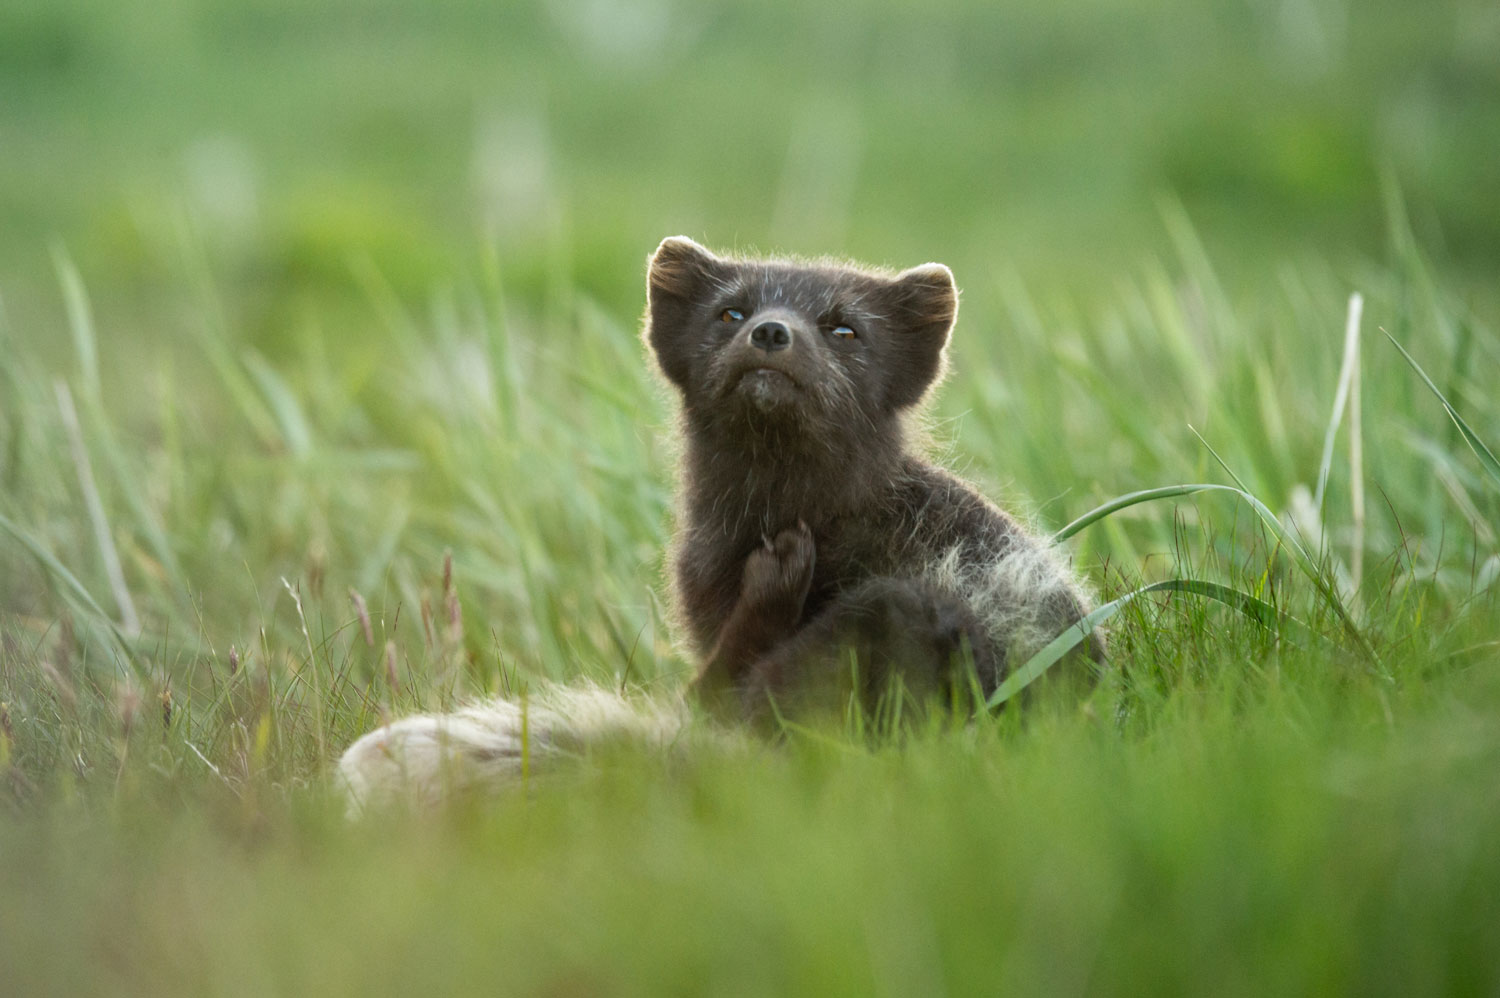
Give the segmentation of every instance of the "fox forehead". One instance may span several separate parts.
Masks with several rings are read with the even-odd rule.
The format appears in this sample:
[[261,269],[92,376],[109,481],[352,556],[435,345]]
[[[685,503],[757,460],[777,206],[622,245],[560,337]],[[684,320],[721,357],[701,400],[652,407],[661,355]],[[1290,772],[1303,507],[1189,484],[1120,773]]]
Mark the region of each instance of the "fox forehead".
[[845,268],[799,265],[773,261],[739,263],[709,283],[706,289],[716,303],[748,305],[756,308],[778,306],[816,316],[838,313],[858,314],[870,318],[883,319],[886,309],[882,299],[889,286],[870,275]]

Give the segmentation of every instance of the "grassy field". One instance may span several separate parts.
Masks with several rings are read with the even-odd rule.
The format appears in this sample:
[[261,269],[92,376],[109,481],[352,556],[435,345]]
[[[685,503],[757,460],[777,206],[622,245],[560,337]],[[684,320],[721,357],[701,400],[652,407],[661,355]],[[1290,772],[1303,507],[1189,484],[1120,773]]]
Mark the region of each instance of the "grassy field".
[[[663,994],[1207,993],[1496,994],[1500,982],[1500,468],[1484,449],[1500,446],[1500,184],[1500,18],[1487,3],[1085,3],[829,8],[617,0],[586,4],[166,2],[127,7],[59,0],[0,7],[0,985],[8,994]],[[807,731],[667,758],[621,748],[529,780],[498,799],[347,823],[329,769],[347,743],[388,718],[549,680],[591,679],[664,696],[689,673],[667,622],[661,556],[671,525],[672,411],[638,344],[645,254],[675,231],[711,244],[953,266],[964,293],[949,382],[930,416],[934,452],[1049,531],[1120,495],[1185,483],[1240,484],[1274,519],[1226,491],[1180,495],[1126,507],[1068,537],[1065,547],[1105,599],[1178,577],[1227,586],[1275,608],[1265,622],[1183,593],[1136,598],[1111,621],[1113,669],[1089,698],[886,739]],[[1352,293],[1362,295],[1357,366],[1346,365],[1346,321]]]

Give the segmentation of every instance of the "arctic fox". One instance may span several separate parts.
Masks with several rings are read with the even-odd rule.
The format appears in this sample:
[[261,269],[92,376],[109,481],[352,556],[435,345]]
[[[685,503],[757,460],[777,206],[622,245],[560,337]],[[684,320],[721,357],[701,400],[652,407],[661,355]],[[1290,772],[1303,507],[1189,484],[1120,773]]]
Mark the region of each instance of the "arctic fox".
[[[718,719],[745,722],[849,709],[870,710],[891,693],[917,704],[994,691],[1006,673],[1086,613],[1090,602],[1076,578],[1053,549],[963,481],[923,459],[910,442],[906,421],[941,378],[959,298],[950,270],[935,262],[896,272],[836,263],[718,256],[684,236],[664,239],[649,261],[644,341],[679,399],[683,446],[672,562],[673,605],[698,668],[691,692]],[[542,690],[526,710],[512,700],[478,704],[452,714],[408,718],[361,738],[339,765],[357,800],[405,788],[421,797],[440,796],[446,786],[502,781],[518,770],[522,756],[539,762],[613,738],[670,744],[687,730],[693,713],[684,699],[628,699],[595,686]],[[1103,658],[1103,639],[1095,633],[1084,648],[1095,661]]]

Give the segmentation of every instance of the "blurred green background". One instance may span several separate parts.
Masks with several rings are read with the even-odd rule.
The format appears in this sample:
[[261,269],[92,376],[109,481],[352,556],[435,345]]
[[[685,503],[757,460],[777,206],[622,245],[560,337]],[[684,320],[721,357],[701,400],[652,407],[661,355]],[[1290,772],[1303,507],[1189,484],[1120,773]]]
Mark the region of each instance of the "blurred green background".
[[1420,243],[1479,304],[1493,303],[1500,243],[1500,7],[1490,0],[1368,0],[1083,0],[1071,3],[812,4],[605,0],[548,3],[366,0],[152,0],[142,3],[6,0],[0,13],[0,287],[18,330],[57,330],[62,308],[48,248],[56,240],[75,258],[106,326],[105,354],[183,322],[172,308],[184,239],[205,247],[232,325],[274,361],[286,353],[308,314],[354,341],[368,313],[357,267],[370,264],[405,297],[464,281],[493,253],[513,294],[544,302],[549,287],[575,286],[621,315],[638,310],[643,257],[662,235],[683,232],[718,247],[770,248],[899,264],[943,259],[981,306],[997,272],[1088,297],[1168,246],[1160,203],[1179,199],[1233,287],[1253,290],[1286,261],[1382,258],[1390,199],[1404,198]]

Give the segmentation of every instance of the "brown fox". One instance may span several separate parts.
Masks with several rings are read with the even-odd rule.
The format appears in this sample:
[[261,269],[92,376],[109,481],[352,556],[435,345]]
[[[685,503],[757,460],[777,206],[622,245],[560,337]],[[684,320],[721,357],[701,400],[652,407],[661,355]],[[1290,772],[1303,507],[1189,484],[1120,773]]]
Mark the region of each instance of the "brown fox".
[[[691,689],[718,717],[749,721],[850,709],[872,711],[890,692],[918,705],[994,690],[1008,671],[1086,613],[1089,603],[1079,583],[1052,549],[967,484],[919,456],[907,422],[942,376],[959,297],[949,268],[933,262],[897,273],[840,263],[722,257],[681,236],[665,239],[649,260],[644,340],[680,401],[683,452],[671,563],[675,606],[698,669]],[[460,788],[494,786],[549,758],[620,740],[679,749],[707,733],[682,698],[629,698],[599,686],[540,687],[527,702],[494,699],[450,714],[409,717],[360,738],[339,763],[353,806],[404,792],[429,801]],[[1087,655],[1102,662],[1103,642],[1097,632],[1088,638]]]
[[[682,461],[672,575],[679,614],[701,665],[694,687],[712,707],[745,718],[858,704],[867,709],[896,683],[918,698],[960,695],[971,682],[989,694],[1008,671],[1086,613],[1087,601],[1074,577],[1048,547],[966,483],[926,461],[909,445],[908,417],[941,379],[959,300],[950,269],[934,262],[896,273],[837,263],[722,258],[683,236],[664,240],[650,260],[645,340],[681,400]],[[1102,638],[1091,636],[1090,654],[1102,657]]]

